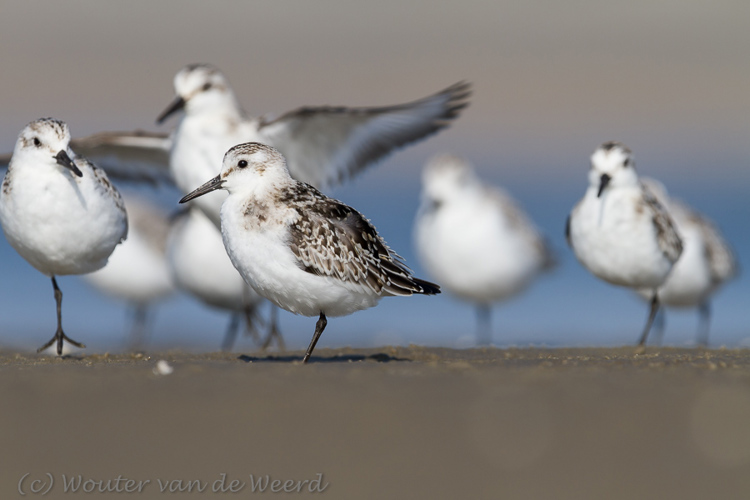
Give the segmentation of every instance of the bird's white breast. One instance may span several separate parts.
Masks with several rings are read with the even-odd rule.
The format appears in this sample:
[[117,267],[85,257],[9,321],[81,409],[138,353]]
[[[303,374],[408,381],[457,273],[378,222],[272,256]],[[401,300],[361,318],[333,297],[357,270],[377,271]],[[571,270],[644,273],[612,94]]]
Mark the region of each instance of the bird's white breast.
[[570,227],[570,239],[574,252],[581,263],[597,276],[613,284],[632,287],[656,288],[664,282],[672,267],[672,263],[664,254],[659,246],[651,212],[641,202],[642,194],[638,188],[622,188],[605,192],[600,198],[596,196],[596,189],[590,187],[583,199],[571,214]]
[[460,200],[447,201],[434,211],[423,211],[417,222],[416,241],[421,260],[438,283],[459,296],[476,302],[485,303],[501,300],[521,291],[533,278],[543,265],[542,256],[529,234],[521,228],[514,227],[492,199],[479,196],[467,196]]
[[289,247],[289,230],[288,221],[295,215],[288,208],[267,203],[268,210],[263,214],[263,221],[245,215],[247,200],[238,195],[230,195],[223,205],[221,215],[223,240],[231,261],[243,277],[259,294],[285,310],[307,316],[316,316],[322,312],[329,316],[340,316],[376,305],[380,297],[361,284],[344,282],[334,278],[315,275],[300,268],[299,263]]
[[171,272],[178,286],[196,296],[210,305],[231,310],[242,310],[246,305],[246,301],[251,298],[245,282],[232,264],[225,249],[220,232],[201,210],[192,209],[184,219],[176,222],[170,235],[169,246],[169,259]]
[[55,167],[40,166],[39,168],[11,168],[7,174],[12,176],[11,182],[0,191],[0,223],[10,244],[30,263],[40,271],[48,275],[82,274],[102,268],[115,247],[126,236],[127,226],[126,214],[118,207],[115,199],[98,185],[92,169],[83,166],[83,177],[77,177],[68,172]]

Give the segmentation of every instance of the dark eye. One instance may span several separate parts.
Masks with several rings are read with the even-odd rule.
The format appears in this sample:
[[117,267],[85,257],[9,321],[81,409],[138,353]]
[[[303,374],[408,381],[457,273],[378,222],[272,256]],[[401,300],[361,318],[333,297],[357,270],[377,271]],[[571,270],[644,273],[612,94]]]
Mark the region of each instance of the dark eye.
[[36,147],[40,147],[41,145],[41,141],[36,137],[34,137],[34,144]]
[[248,166],[248,162],[245,160],[240,160],[238,163],[238,167],[240,168],[244,168]]
[[210,89],[212,85],[210,84],[212,83],[205,83],[202,88],[203,91],[206,91]]
[[630,165],[631,163],[631,162],[630,158],[629,158],[625,159],[623,166],[624,165],[626,167]]

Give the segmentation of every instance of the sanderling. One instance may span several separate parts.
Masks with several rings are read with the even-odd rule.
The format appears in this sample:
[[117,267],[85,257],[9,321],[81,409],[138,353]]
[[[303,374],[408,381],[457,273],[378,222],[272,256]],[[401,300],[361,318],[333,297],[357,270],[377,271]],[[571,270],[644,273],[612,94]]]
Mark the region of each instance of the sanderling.
[[[658,290],[659,302],[664,306],[676,308],[698,308],[700,318],[698,340],[699,345],[708,346],[708,339],[711,307],[710,302],[711,296],[725,283],[737,275],[739,271],[739,266],[730,245],[726,242],[718,228],[705,216],[697,212],[683,202],[669,196],[662,183],[649,178],[645,178],[641,181],[654,193],[661,204],[667,208],[680,235],[683,243],[683,252],[665,282]],[[663,333],[664,323],[664,310],[656,318],[657,328],[656,332],[660,338]],[[650,298],[650,290],[640,290],[639,294],[645,298]]]
[[245,143],[231,148],[224,157],[221,173],[181,199],[182,203],[222,188],[229,193],[221,207],[221,223],[223,240],[231,261],[247,282],[260,294],[278,306],[296,314],[319,316],[313,337],[303,359],[306,364],[327,322],[326,316],[340,316],[375,306],[383,296],[433,295],[441,292],[437,285],[415,278],[400,257],[392,252],[371,223],[357,211],[341,202],[327,197],[310,185],[293,179],[287,170],[284,158],[275,148],[257,143]]
[[[463,82],[455,84],[438,93],[413,102],[385,107],[303,107],[272,118],[265,116],[249,118],[240,106],[227,80],[219,70],[209,64],[193,64],[181,69],[174,78],[175,100],[158,118],[159,124],[176,111],[184,110],[184,114],[172,135],[143,132],[105,132],[77,140],[82,152],[112,167],[112,171],[125,175],[131,164],[152,163],[153,178],[141,168],[132,167],[135,176],[147,180],[160,179],[164,162],[168,160],[173,180],[184,193],[219,173],[224,152],[236,144],[255,141],[273,146],[285,156],[291,176],[321,189],[340,183],[399,148],[427,137],[448,126],[468,104],[472,86]],[[218,227],[220,206],[226,194],[215,193],[196,201]]]
[[478,319],[478,343],[485,346],[491,343],[490,315],[492,303],[505,300],[523,291],[541,271],[549,269],[554,265],[554,259],[548,246],[533,224],[508,194],[499,189],[490,187],[480,180],[468,162],[451,155],[443,155],[430,160],[423,173],[423,186],[421,204],[415,223],[415,243],[421,262],[433,278],[450,292],[477,305]]
[[172,294],[175,288],[168,269],[166,253],[166,245],[169,228],[169,219],[165,210],[141,196],[126,193],[122,195],[128,213],[129,231],[127,240],[117,247],[113,252],[104,268],[83,276],[84,280],[106,295],[127,302],[133,308],[133,323],[129,341],[132,350],[141,349],[144,345],[150,306]]
[[639,347],[645,344],[650,328],[659,307],[658,288],[663,284],[682,252],[682,241],[668,213],[650,190],[638,180],[631,151],[619,142],[605,142],[591,156],[591,168],[589,174],[589,186],[584,196],[573,209],[566,224],[566,237],[578,260],[593,274],[610,283],[635,289],[647,289],[651,291],[651,305],[648,320],[639,341]]
[[108,179],[105,173],[83,157],[77,157],[69,147],[70,136],[67,124],[50,118],[31,122],[21,131],[0,190],[0,223],[10,245],[35,268],[51,278],[57,305],[57,330],[53,338],[38,350],[40,351],[57,342],[57,353],[61,356],[64,339],[82,349],[84,344],[71,340],[63,331],[61,321],[62,294],[54,276],[87,273],[104,267],[117,244],[124,240],[127,234],[127,215],[121,196]]
[[209,306],[232,312],[230,322],[222,344],[222,350],[230,351],[234,345],[241,319],[244,315],[247,330],[262,348],[267,348],[275,337],[280,349],[284,348],[283,339],[278,331],[274,313],[267,338],[263,340],[259,338],[257,331],[258,317],[258,309],[263,301],[245,281],[232,264],[223,245],[221,233],[206,215],[198,207],[190,207],[185,213],[181,214],[173,221],[169,239],[169,269],[178,287]]

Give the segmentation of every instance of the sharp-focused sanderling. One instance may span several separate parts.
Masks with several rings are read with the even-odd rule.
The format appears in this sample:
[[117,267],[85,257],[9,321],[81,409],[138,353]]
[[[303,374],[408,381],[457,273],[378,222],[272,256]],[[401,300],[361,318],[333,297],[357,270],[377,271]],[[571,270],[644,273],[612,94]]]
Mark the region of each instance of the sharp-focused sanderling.
[[95,272],[84,275],[83,279],[100,291],[116,299],[124,301],[133,306],[133,323],[130,338],[131,349],[142,349],[145,339],[150,306],[172,294],[175,288],[170,275],[167,262],[166,251],[167,236],[169,231],[169,219],[166,211],[143,197],[131,193],[122,195],[128,213],[129,231],[128,238],[114,250],[105,267]]
[[652,323],[659,307],[658,289],[665,281],[682,252],[682,241],[667,211],[659,202],[653,193],[638,180],[631,151],[619,142],[605,142],[591,156],[591,168],[589,174],[589,186],[584,196],[573,209],[566,224],[566,237],[578,260],[593,274],[610,283],[635,289],[647,289],[651,291],[651,305],[648,320],[639,341],[639,347],[645,344]]
[[302,362],[307,362],[327,322],[326,316],[341,316],[374,306],[384,296],[432,295],[440,292],[437,285],[415,278],[399,256],[392,252],[371,223],[353,208],[327,197],[310,185],[293,179],[286,167],[284,157],[272,147],[257,143],[245,143],[231,148],[224,157],[221,173],[181,199],[183,203],[221,188],[229,192],[221,208],[221,223],[223,240],[231,261],[247,282],[260,294],[278,306],[296,314],[319,316],[313,337]]
[[[711,297],[723,284],[737,275],[739,271],[739,266],[733,251],[718,229],[708,218],[694,210],[683,202],[669,196],[662,183],[649,178],[645,178],[641,181],[653,192],[661,204],[667,208],[683,243],[683,252],[665,282],[658,290],[659,302],[664,306],[676,308],[698,308],[700,317],[698,340],[699,345],[708,346],[708,339],[711,307],[710,303]],[[664,322],[663,309],[657,318],[657,331],[659,338],[663,334]],[[640,290],[639,294],[645,298],[650,298],[651,290]]]
[[544,239],[524,213],[504,191],[488,186],[480,180],[468,162],[452,155],[443,155],[430,160],[423,173],[423,186],[421,204],[415,223],[415,243],[421,262],[434,279],[454,294],[477,305],[479,344],[486,345],[491,342],[490,316],[492,303],[506,300],[524,290],[538,274],[554,265],[554,259]]
[[0,223],[10,245],[35,268],[51,278],[57,305],[57,330],[54,337],[38,350],[40,351],[57,342],[57,354],[61,354],[64,339],[78,347],[86,346],[72,340],[63,332],[61,318],[62,293],[54,276],[87,273],[104,267],[117,244],[124,240],[127,234],[127,215],[121,196],[108,179],[105,173],[83,157],[77,157],[69,147],[70,136],[67,124],[50,118],[31,122],[21,131],[0,192]]
[[241,317],[244,316],[247,330],[264,349],[275,338],[280,348],[284,348],[283,339],[278,331],[274,312],[267,338],[261,341],[257,333],[258,309],[263,300],[244,280],[232,264],[224,247],[221,233],[206,215],[198,207],[191,207],[173,221],[169,239],[169,269],[178,287],[209,306],[232,312],[229,326],[222,343],[222,350],[227,351],[232,350],[238,331]]

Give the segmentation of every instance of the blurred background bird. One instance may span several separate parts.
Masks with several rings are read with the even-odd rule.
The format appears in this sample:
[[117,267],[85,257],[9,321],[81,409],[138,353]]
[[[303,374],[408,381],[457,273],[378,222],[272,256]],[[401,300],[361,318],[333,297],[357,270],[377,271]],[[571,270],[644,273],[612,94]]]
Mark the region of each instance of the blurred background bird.
[[436,282],[459,298],[474,303],[477,309],[478,327],[477,342],[480,346],[492,344],[491,305],[510,299],[523,291],[541,273],[554,268],[555,260],[548,244],[528,217],[508,194],[500,188],[489,186],[480,179],[467,161],[452,155],[443,155],[431,159],[424,169],[421,202],[414,228],[416,247],[421,263]]
[[610,284],[637,290],[650,291],[650,308],[647,320],[637,344],[642,349],[646,342],[656,315],[660,307],[659,288],[663,285],[683,251],[683,242],[667,209],[647,186],[640,182],[632,151],[621,142],[609,141],[599,146],[591,156],[591,167],[588,173],[588,185],[583,197],[572,209],[566,222],[565,233],[570,247],[582,266],[598,278]]
[[175,289],[167,264],[166,248],[170,222],[166,210],[144,196],[130,191],[124,191],[123,195],[129,223],[128,239],[116,248],[105,267],[92,273],[82,275],[82,279],[102,293],[112,298],[125,302],[131,308],[132,318],[128,343],[131,350],[139,350],[145,347],[152,308],[172,295]]
[[[670,197],[663,183],[651,178],[645,178],[641,181],[648,186],[670,213],[683,242],[683,252],[663,285],[659,288],[658,293],[661,303],[668,308],[683,309],[697,309],[699,317],[696,341],[699,346],[708,347],[712,297],[726,282],[736,277],[739,273],[739,265],[732,249],[712,220],[697,212],[681,200]],[[660,344],[664,335],[666,312],[663,308],[656,319],[654,335],[656,344]],[[648,298],[648,291],[638,291],[642,297]]]

